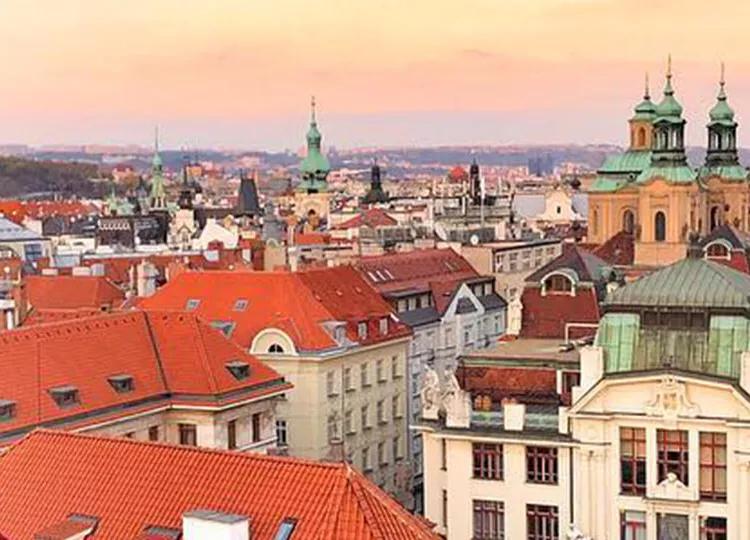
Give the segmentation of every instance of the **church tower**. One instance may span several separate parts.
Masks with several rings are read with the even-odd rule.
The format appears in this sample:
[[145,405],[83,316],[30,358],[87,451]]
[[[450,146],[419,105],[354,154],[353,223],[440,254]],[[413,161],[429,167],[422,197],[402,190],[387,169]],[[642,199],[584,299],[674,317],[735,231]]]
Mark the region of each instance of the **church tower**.
[[736,145],[736,136],[737,124],[734,118],[734,112],[728,104],[725,89],[724,66],[722,62],[718,94],[716,103],[709,112],[709,122],[707,126],[708,134],[708,143],[706,159],[706,166],[731,166],[739,163]]
[[317,126],[315,104],[314,96],[311,101],[311,119],[308,131],[306,135],[307,147],[307,154],[301,163],[299,168],[302,181],[299,186],[298,189],[307,193],[318,193],[325,192],[327,188],[327,177],[330,171],[330,165],[328,159],[321,153],[321,146],[322,136]]
[[384,191],[382,187],[381,169],[376,160],[374,161],[371,170],[371,177],[370,188],[363,200],[364,204],[384,203],[388,201],[388,196]]
[[150,210],[167,210],[166,200],[166,196],[163,173],[163,163],[159,151],[158,128],[155,133],[155,140],[154,155],[152,161],[151,194],[150,195]]
[[653,122],[655,118],[656,106],[651,100],[650,96],[648,76],[646,74],[643,101],[636,106],[634,112],[634,116],[629,120],[630,132],[630,151],[646,151],[651,150],[653,139]]
[[469,170],[470,196],[473,203],[477,205],[481,203],[482,193],[480,171],[475,157],[472,161]]
[[663,99],[656,107],[654,123],[654,139],[652,159],[652,165],[657,167],[672,166],[683,166],[687,164],[684,145],[684,137],[685,121],[682,117],[683,108],[674,96],[674,91],[672,85],[671,57],[669,57]]

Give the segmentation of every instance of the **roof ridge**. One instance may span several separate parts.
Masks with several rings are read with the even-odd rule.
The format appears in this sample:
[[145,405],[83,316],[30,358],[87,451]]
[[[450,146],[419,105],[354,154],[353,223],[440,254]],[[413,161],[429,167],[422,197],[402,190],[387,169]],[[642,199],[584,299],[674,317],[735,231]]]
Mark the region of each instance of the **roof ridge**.
[[[47,337],[42,334],[42,330],[47,330],[53,327],[58,326],[62,327],[82,324],[88,322],[92,319],[100,320],[101,319],[114,320],[137,316],[137,313],[142,310],[130,310],[126,311],[100,312],[88,316],[71,319],[46,322],[39,323],[32,326],[19,326],[12,329],[0,331],[0,339],[7,336],[33,333],[37,333],[40,339]],[[75,311],[79,309],[70,310],[63,308],[49,308],[49,310],[68,311]],[[95,308],[80,308],[80,310],[91,309]],[[47,312],[47,309],[42,310]]]
[[[212,393],[215,394],[219,393],[215,378],[209,362],[203,332],[206,325],[199,324],[196,316],[189,316],[190,323],[195,329],[194,339],[198,339],[199,343],[197,348],[203,368],[206,373],[210,388]],[[220,332],[220,331],[209,326],[209,331]]]
[[251,452],[238,452],[234,450],[183,445],[158,441],[132,439],[127,437],[105,436],[100,434],[76,432],[46,428],[35,428],[28,433],[12,446],[9,451],[0,454],[0,459],[14,448],[21,445],[25,440],[36,436],[45,435],[75,439],[80,439],[106,441],[116,445],[136,445],[157,447],[166,450],[180,451],[199,454],[215,454],[250,461],[262,461],[301,465],[325,469],[339,469],[344,468],[340,462],[327,462],[291,456],[275,456]]

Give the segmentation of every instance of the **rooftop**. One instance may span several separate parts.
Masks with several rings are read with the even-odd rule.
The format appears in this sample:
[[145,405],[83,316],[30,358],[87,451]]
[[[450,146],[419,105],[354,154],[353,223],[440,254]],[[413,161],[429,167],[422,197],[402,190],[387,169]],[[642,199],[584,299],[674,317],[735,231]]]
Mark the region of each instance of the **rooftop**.
[[467,365],[481,364],[486,362],[507,363],[501,361],[520,362],[531,362],[535,364],[544,363],[566,363],[577,364],[579,360],[579,351],[572,345],[566,346],[561,339],[529,338],[522,338],[508,341],[502,341],[490,348],[468,353],[463,358],[463,362]]
[[254,540],[273,540],[285,518],[295,518],[294,540],[347,538],[353,540],[387,539],[399,540],[438,539],[425,521],[412,515],[346,463],[321,463],[297,459],[142,442],[124,438],[112,439],[60,432],[41,430],[32,433],[9,450],[0,461],[0,530],[13,539],[32,538],[35,533],[65,519],[72,513],[83,513],[98,518],[98,525],[90,539],[148,538],[147,528],[181,528],[181,515],[197,508],[250,517]]

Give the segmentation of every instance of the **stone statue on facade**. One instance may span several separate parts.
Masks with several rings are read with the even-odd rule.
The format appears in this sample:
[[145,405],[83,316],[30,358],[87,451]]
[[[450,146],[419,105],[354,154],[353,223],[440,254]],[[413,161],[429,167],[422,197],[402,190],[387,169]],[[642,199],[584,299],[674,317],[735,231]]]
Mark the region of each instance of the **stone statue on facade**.
[[571,523],[566,534],[567,540],[591,540],[590,537],[586,537],[581,531],[575,524]]
[[520,334],[522,323],[522,316],[523,306],[520,297],[514,297],[511,301],[508,307],[508,317],[507,334],[517,336]]
[[440,383],[438,375],[432,368],[427,367],[425,371],[424,381],[420,393],[422,408],[422,418],[430,420],[437,420],[441,404],[440,393]]
[[470,423],[472,408],[470,394],[461,388],[454,373],[446,374],[446,389],[443,394],[442,403],[446,413],[446,425],[450,427],[468,428]]

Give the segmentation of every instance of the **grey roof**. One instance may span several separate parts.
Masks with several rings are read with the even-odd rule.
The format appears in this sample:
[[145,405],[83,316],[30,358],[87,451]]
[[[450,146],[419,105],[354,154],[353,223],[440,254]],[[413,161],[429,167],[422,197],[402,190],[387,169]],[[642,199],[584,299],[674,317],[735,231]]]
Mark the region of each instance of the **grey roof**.
[[485,310],[493,310],[502,309],[506,307],[507,303],[502,297],[494,293],[489,295],[478,297],[479,300],[482,304]]
[[605,306],[617,305],[622,306],[685,307],[750,309],[750,275],[738,271],[721,264],[700,258],[687,258],[643,277],[614,291],[607,296]]
[[476,312],[476,308],[471,300],[467,298],[460,298],[457,303],[456,312],[460,314]]
[[15,241],[36,240],[40,240],[43,238],[35,232],[25,228],[15,223],[4,217],[0,217],[0,241]]
[[255,216],[261,214],[261,211],[256,183],[252,178],[249,178],[242,176],[238,195],[237,206],[237,212],[241,215],[250,215]]
[[399,319],[410,327],[416,327],[435,322],[440,320],[440,315],[434,307],[427,307],[403,312],[398,314]]

